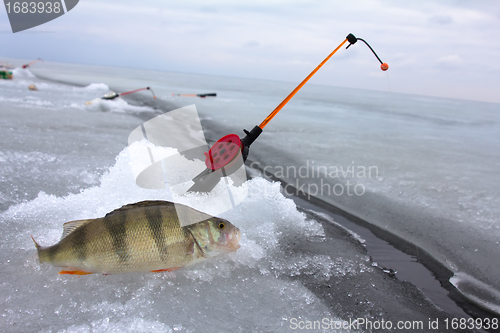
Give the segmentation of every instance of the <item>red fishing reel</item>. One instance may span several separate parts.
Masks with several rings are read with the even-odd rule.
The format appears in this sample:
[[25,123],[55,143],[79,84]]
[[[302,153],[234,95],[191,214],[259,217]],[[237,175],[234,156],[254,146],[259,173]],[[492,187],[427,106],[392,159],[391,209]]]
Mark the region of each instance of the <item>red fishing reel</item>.
[[220,139],[213,145],[209,151],[204,153],[205,157],[206,157],[205,162],[207,168],[214,171],[222,168],[226,168],[231,166],[236,161],[243,150],[244,145],[240,139],[236,134],[230,134],[225,136]]
[[194,185],[187,191],[202,192],[210,192],[217,184],[221,178],[230,175],[238,170],[244,163],[248,155],[250,145],[255,141],[262,131],[259,126],[255,126],[251,131],[244,130],[246,135],[242,140],[235,134],[230,134],[223,137],[213,144],[210,150],[204,153],[205,157],[205,164],[207,168],[193,179]]
[[253,143],[262,132],[262,130],[259,126],[255,126],[251,131],[243,130],[246,135],[242,140],[235,134],[230,134],[223,137],[214,144],[209,151],[204,153],[205,157],[205,163],[208,170],[215,171],[224,168],[227,170],[238,164],[240,153],[242,156],[242,162],[246,161],[248,154],[250,145]]

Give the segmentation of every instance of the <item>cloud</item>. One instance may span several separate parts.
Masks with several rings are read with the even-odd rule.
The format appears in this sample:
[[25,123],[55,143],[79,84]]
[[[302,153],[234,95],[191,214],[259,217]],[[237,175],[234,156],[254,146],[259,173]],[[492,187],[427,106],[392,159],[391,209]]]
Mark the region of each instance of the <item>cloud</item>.
[[455,55],[450,55],[442,57],[437,60],[437,64],[441,67],[447,69],[454,69],[459,67],[463,65],[463,63],[464,63],[462,59],[458,54],[453,54]]
[[433,15],[427,20],[431,23],[441,25],[448,25],[454,22],[453,18],[449,15]]
[[[299,81],[332,51],[350,32],[367,40],[391,69],[386,74],[401,77],[395,91],[420,94],[428,92],[429,80],[439,80],[433,75],[437,69],[455,84],[469,85],[478,82],[500,90],[496,78],[500,74],[497,61],[500,57],[500,41],[493,37],[500,35],[500,1],[467,2],[450,0],[411,2],[391,0],[328,1],[310,0],[264,1],[169,1],[157,0],[131,1],[110,1],[84,0],[68,14],[40,29],[58,31],[50,36],[19,37],[5,36],[10,47],[1,51],[2,55],[29,58],[41,56],[50,60],[87,62],[96,64],[151,68],[278,80]],[[313,79],[315,83],[370,89],[384,89],[379,76],[370,74],[379,69],[379,64],[365,45],[359,43],[347,50],[341,49]],[[447,85],[441,81],[431,93],[443,96],[452,96],[453,92],[439,88]],[[492,99],[491,94],[465,96],[457,93],[456,97]]]

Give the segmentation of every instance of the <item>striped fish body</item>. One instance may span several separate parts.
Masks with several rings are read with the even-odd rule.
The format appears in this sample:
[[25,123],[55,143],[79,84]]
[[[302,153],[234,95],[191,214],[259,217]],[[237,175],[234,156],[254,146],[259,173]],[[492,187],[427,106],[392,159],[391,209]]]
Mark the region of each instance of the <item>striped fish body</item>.
[[65,223],[62,239],[55,245],[48,247],[42,247],[36,243],[40,263],[44,262],[73,271],[109,274],[131,272],[168,270],[183,267],[216,255],[237,250],[239,247],[240,231],[227,220],[211,217],[197,223],[181,227],[175,207],[182,206],[184,210],[191,210],[197,213],[204,214],[188,207],[165,201],[146,201],[125,206],[108,214],[103,218],[75,221]]

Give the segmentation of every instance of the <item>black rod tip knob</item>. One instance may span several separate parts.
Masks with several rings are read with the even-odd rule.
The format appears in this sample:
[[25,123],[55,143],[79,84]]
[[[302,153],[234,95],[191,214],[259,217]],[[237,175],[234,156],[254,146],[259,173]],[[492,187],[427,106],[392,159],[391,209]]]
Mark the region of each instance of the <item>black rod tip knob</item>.
[[346,48],[346,49],[350,47],[352,45],[356,43],[358,39],[351,33],[349,33],[346,37],[347,41],[348,39],[349,44]]

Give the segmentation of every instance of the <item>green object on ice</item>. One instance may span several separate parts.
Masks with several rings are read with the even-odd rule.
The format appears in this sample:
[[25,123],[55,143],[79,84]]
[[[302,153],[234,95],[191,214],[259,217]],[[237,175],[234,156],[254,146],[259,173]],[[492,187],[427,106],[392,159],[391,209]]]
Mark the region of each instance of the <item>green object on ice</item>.
[[12,73],[11,71],[1,70],[0,71],[0,78],[3,79],[12,79],[13,77]]

